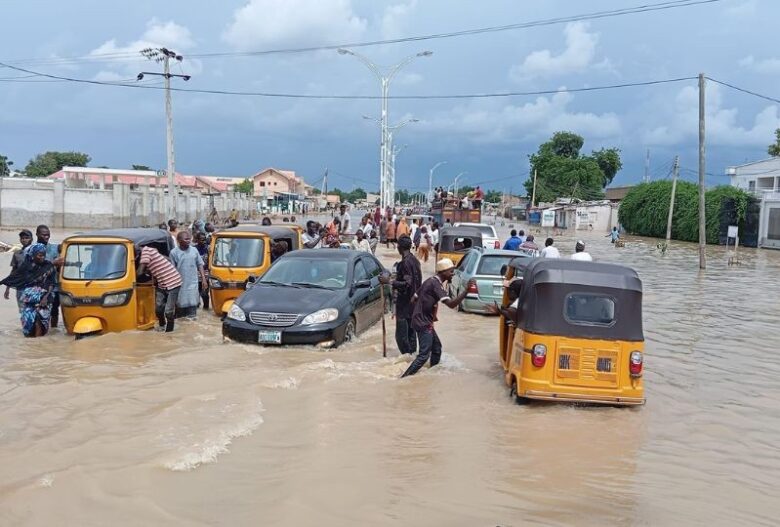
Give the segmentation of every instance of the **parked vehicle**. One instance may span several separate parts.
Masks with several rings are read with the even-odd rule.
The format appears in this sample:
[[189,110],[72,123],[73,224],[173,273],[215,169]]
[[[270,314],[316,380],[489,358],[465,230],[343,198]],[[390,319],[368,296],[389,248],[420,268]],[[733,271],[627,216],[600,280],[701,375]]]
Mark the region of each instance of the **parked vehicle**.
[[102,230],[84,233],[68,237],[62,243],[63,265],[59,272],[60,284],[60,299],[66,331],[80,338],[89,335],[138,329],[144,330],[153,328],[157,322],[155,311],[155,289],[151,279],[144,281],[137,279],[136,271],[141,249],[146,246],[153,246],[166,257],[174,246],[169,231],[158,229],[134,228],[132,229]]
[[519,402],[525,399],[533,399],[619,405],[640,405],[645,403],[642,378],[644,343],[642,324],[642,284],[635,270],[619,265],[561,259],[533,259],[526,266],[527,258],[515,258],[509,265],[506,276],[509,281],[522,271],[523,283],[514,320],[507,321],[503,313],[500,318],[499,353],[506,385],[511,387],[511,396]]
[[[223,323],[223,335],[238,341],[272,345],[289,344],[315,344],[325,347],[333,347],[350,340],[379,321],[385,308],[382,304],[379,277],[385,270],[375,257],[367,253],[349,250],[313,249],[285,254],[256,282],[233,303]],[[385,298],[391,298],[387,288]]]
[[[232,304],[246,289],[248,283],[260,277],[271,266],[271,245],[273,239],[267,230],[273,227],[263,227],[256,225],[246,224],[216,232],[212,237],[209,253],[210,262],[209,271],[209,286],[212,309],[217,316],[222,316],[228,312]],[[291,238],[291,230],[285,229],[281,234]]]
[[439,240],[436,257],[436,260],[447,258],[451,259],[456,266],[460,261],[467,251],[473,247],[482,247],[482,235],[479,230],[469,227],[444,227],[440,229]]
[[488,306],[501,302],[503,297],[503,283],[504,273],[502,273],[513,258],[517,258],[517,253],[513,251],[489,249],[481,247],[474,247],[467,252],[456,268],[451,285],[451,295],[456,296],[461,293],[464,288],[468,290],[465,300],[460,304],[459,309],[466,312],[479,313],[489,313]]
[[455,224],[456,227],[471,227],[481,231],[483,242],[482,246],[486,249],[501,249],[502,245],[494,226],[482,223],[466,223],[460,222]]

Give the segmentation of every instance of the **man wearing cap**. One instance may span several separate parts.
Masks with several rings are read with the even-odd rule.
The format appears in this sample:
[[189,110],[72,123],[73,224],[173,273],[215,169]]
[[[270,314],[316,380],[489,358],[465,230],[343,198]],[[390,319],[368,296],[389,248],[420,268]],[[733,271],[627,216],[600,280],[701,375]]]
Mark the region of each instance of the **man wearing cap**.
[[[19,236],[20,248],[14,251],[10,264],[13,272],[15,270],[25,261],[25,249],[32,244],[32,231],[24,229],[19,232]],[[22,288],[16,290],[17,305],[21,311],[22,304],[20,300]],[[4,294],[4,298],[8,300],[10,296],[9,291],[9,286],[6,286]]]
[[593,261],[592,256],[587,252],[585,252],[585,243],[581,240],[577,240],[575,247],[575,253],[571,255],[571,259],[575,260],[586,261]]
[[431,366],[438,364],[442,353],[442,344],[434,328],[434,323],[437,319],[438,306],[440,302],[453,310],[465,299],[468,287],[455,298],[450,298],[445,286],[453,277],[455,266],[450,258],[444,258],[436,263],[436,274],[425,281],[415,295],[416,300],[412,316],[412,326],[417,334],[419,346],[419,354],[401,377],[414,375],[430,359]]

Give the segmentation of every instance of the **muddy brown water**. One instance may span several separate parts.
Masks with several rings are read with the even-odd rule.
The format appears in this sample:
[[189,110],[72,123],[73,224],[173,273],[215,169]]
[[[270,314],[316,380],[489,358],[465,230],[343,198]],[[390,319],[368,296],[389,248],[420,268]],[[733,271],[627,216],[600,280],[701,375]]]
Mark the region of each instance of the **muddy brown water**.
[[[38,340],[22,339],[13,301],[0,301],[0,525],[777,525],[780,512],[780,307],[780,252],[742,250],[740,266],[727,266],[723,248],[708,248],[709,268],[699,274],[696,245],[675,242],[664,257],[651,239],[627,238],[626,248],[616,249],[597,233],[579,233],[596,259],[636,267],[644,282],[646,407],[630,409],[544,404],[517,406],[510,401],[497,358],[497,319],[444,310],[438,328],[446,351],[442,364],[403,381],[397,378],[407,365],[390,338],[388,359],[381,358],[381,330],[379,324],[342,349],[326,352],[305,348],[269,348],[221,342],[219,320],[204,312],[195,323],[181,322],[172,336],[140,331],[76,341],[58,331]],[[565,258],[572,252],[574,233],[557,240]],[[387,265],[398,258],[381,247],[378,254]],[[0,254],[0,268],[6,269],[10,256]],[[0,239],[12,241],[14,233],[2,232]]]

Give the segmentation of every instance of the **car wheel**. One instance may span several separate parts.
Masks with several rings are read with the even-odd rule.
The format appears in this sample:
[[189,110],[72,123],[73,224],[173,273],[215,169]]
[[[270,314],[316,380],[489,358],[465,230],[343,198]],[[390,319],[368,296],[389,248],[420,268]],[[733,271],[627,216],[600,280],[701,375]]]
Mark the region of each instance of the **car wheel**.
[[354,340],[356,335],[356,325],[354,317],[350,317],[346,325],[343,338],[341,344]]
[[519,396],[517,390],[518,390],[517,385],[517,381],[513,378],[511,387],[510,392],[510,397],[515,404],[522,405],[526,403],[526,399]]

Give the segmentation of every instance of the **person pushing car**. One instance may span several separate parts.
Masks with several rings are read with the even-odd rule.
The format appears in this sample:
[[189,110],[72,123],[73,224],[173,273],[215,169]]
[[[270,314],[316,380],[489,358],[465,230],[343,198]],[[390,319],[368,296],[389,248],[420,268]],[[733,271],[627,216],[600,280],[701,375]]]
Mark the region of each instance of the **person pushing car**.
[[436,262],[436,274],[424,281],[415,296],[415,303],[412,318],[412,326],[417,334],[419,346],[419,354],[404,373],[401,378],[416,374],[430,358],[431,367],[439,363],[442,352],[442,344],[434,328],[434,324],[437,320],[438,307],[440,302],[452,309],[456,308],[466,297],[468,287],[454,298],[450,298],[444,284],[450,282],[454,274],[455,265],[448,257]]

